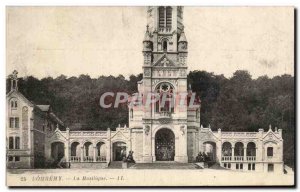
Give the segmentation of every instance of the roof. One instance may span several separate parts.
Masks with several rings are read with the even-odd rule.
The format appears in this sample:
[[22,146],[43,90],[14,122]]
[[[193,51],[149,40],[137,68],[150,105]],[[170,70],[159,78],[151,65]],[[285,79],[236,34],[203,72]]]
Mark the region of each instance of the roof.
[[6,97],[10,97],[13,94],[17,95],[19,97],[25,101],[28,105],[33,107],[43,112],[49,113],[51,119],[63,126],[64,126],[64,124],[53,112],[52,113],[50,109],[51,109],[50,105],[36,105],[32,102],[27,99],[23,94],[16,90],[13,90],[8,93],[7,93]]
[[64,123],[52,112],[49,114],[52,119],[61,125],[64,126]]
[[144,40],[142,41],[151,41],[150,32],[149,31],[149,27],[147,24],[147,29],[145,33]]
[[50,105],[36,105],[40,110],[44,112],[48,112],[50,108]]
[[178,42],[187,42],[187,40],[184,32],[183,30],[181,34]]
[[23,94],[16,90],[12,90],[8,93],[7,93],[6,97],[9,97],[13,94],[15,94],[21,98],[30,106],[34,106],[34,103],[28,100]]

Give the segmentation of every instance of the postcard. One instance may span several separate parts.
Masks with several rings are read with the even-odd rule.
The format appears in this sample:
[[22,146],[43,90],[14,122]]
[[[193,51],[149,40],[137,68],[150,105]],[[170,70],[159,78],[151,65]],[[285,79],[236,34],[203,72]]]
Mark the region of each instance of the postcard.
[[6,165],[7,172],[6,183],[9,187],[24,186],[222,186],[295,186],[295,112],[294,7],[188,7],[178,6],[110,7],[91,6],[87,7],[53,7],[7,6],[6,11]]

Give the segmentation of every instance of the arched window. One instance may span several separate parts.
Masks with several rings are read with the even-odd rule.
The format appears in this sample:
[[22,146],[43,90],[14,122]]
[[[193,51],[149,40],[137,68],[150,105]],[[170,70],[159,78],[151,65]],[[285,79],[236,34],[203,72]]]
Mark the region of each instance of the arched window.
[[15,137],[15,149],[20,149],[20,137]]
[[14,147],[14,138],[13,137],[9,137],[9,149],[13,149]]
[[222,156],[231,156],[232,154],[232,147],[231,143],[227,142],[224,142],[222,145]]
[[169,83],[160,83],[156,88],[156,93],[159,95],[157,95],[159,98],[155,105],[155,111],[158,112],[165,112],[174,113],[174,106],[175,100],[174,102],[174,97],[173,92],[174,94],[174,89],[172,85]]
[[71,156],[79,156],[79,149],[80,151],[79,146],[80,144],[77,142],[73,142],[71,145]]
[[167,46],[167,41],[165,41],[167,40],[163,41],[162,46],[163,44],[163,50],[165,53],[168,49],[167,50],[168,44]]
[[85,161],[91,161],[91,159],[89,157],[93,155],[92,154],[93,146],[91,142],[88,142],[84,143],[84,153],[85,157],[86,157],[88,158],[85,158]]
[[10,102],[11,109],[16,109],[18,107],[18,103],[16,98],[12,98]]
[[250,156],[256,156],[256,147],[255,143],[251,142],[250,141],[247,145],[247,152],[246,150],[247,154],[245,155]]
[[159,27],[160,29],[167,28],[168,30],[169,31],[172,27],[172,7],[168,6],[168,7],[164,8],[166,7],[159,7]]
[[164,28],[165,26],[165,8],[163,7],[159,7],[159,28]]
[[166,28],[171,29],[172,25],[172,8],[171,7],[167,7],[166,10]]
[[99,156],[105,157],[106,155],[106,147],[105,143],[101,142],[98,142],[96,146],[97,151],[96,155]]
[[267,150],[267,155],[268,157],[272,157],[273,155],[273,147],[268,147]]
[[238,141],[235,145],[234,152],[234,156],[243,156],[244,154],[244,147],[243,143],[239,142]]

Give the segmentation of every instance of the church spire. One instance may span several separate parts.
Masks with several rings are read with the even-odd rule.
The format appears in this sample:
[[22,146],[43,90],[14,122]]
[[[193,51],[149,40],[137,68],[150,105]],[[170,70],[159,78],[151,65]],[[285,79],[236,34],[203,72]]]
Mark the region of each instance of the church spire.
[[182,52],[187,52],[188,46],[187,48],[188,43],[184,32],[184,28],[182,28],[182,29],[179,40],[178,41],[178,52],[184,53]]
[[145,33],[144,40],[142,41],[146,42],[151,41],[151,39],[149,29],[149,25],[147,25],[146,28],[147,28]]
[[151,36],[149,31],[149,27],[147,24],[146,28],[147,27],[144,38],[143,43],[144,47],[143,48],[143,52],[151,52],[152,50],[152,45]]
[[184,32],[184,28],[183,28],[181,33],[180,36],[178,43],[179,42],[187,42],[187,40]]

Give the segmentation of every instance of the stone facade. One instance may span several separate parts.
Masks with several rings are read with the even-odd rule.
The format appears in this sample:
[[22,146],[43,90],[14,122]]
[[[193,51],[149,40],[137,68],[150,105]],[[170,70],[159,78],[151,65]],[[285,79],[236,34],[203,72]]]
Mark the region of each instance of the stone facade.
[[[68,128],[64,131],[58,128],[54,129],[42,129],[45,121],[57,122],[62,128],[63,124],[57,119],[49,116],[49,111],[41,110],[46,107],[39,107],[31,103],[14,88],[7,96],[7,103],[8,107],[7,114],[7,139],[17,136],[21,138],[21,148],[17,150],[8,148],[8,156],[22,156],[20,163],[8,161],[8,167],[38,167],[44,163],[36,164],[44,158],[48,161],[58,161],[64,157],[69,167],[93,167],[98,168],[107,167],[111,161],[121,161],[131,150],[136,163],[150,163],[158,161],[174,161],[183,163],[194,162],[199,152],[204,153],[209,157],[210,162],[219,163],[223,168],[241,171],[283,172],[283,147],[282,130],[275,128],[275,132],[270,128],[266,133],[262,128],[255,132],[222,132],[220,128],[216,133],[209,128],[203,128],[200,123],[200,100],[194,98],[191,89],[187,84],[187,65],[188,43],[184,32],[183,17],[183,7],[149,7],[147,13],[147,26],[143,44],[144,61],[143,66],[143,80],[138,83],[138,93],[132,95],[129,106],[129,127],[117,127],[115,131],[108,129],[104,131],[72,131]],[[168,98],[167,104],[159,99],[149,103],[144,99],[149,93]],[[10,118],[21,116],[21,127],[17,129],[9,127]],[[10,108],[10,101],[18,100],[18,106],[16,110]],[[182,105],[178,105],[181,100],[176,97],[180,94],[185,95]]]
[[7,105],[6,115],[7,125],[6,123],[7,163],[7,168],[40,168],[45,166],[45,135],[54,131],[56,127],[63,128],[64,126],[62,122],[57,118],[51,110],[50,106],[42,105],[35,105],[21,94],[18,90],[18,83],[17,72],[16,71],[10,76],[11,80],[11,91],[6,96],[6,107]]

